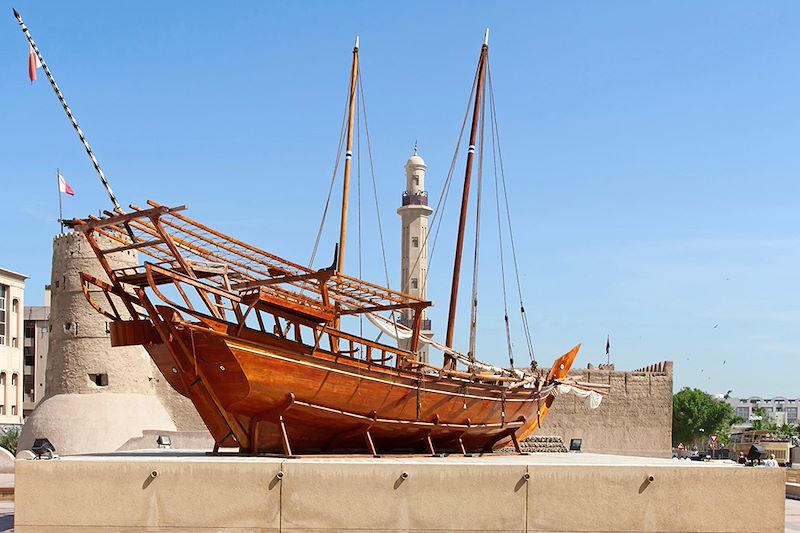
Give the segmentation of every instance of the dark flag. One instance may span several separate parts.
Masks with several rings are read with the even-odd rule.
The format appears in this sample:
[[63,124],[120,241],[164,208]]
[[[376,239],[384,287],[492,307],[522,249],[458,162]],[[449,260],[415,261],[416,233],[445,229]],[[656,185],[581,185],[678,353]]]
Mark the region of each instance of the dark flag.
[[610,353],[611,344],[610,343],[610,334],[607,338],[606,349],[606,355],[609,355]]

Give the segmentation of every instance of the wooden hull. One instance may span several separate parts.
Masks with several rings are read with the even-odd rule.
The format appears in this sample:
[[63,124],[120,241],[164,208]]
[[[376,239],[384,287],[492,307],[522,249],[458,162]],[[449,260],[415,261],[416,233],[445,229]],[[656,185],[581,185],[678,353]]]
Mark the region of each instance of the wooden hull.
[[[517,437],[524,438],[536,430],[554,397],[531,388],[510,389],[496,385],[449,378],[369,363],[361,359],[339,355],[277,336],[251,330],[235,331],[232,325],[185,323],[171,309],[159,307],[163,319],[160,334],[138,332],[121,341],[126,322],[114,322],[118,344],[142,341],[163,374],[178,392],[191,398],[219,446],[235,446],[252,453],[316,453],[349,452],[384,453],[421,452],[487,452]],[[577,353],[577,347],[557,361],[552,373],[556,378],[566,375]]]

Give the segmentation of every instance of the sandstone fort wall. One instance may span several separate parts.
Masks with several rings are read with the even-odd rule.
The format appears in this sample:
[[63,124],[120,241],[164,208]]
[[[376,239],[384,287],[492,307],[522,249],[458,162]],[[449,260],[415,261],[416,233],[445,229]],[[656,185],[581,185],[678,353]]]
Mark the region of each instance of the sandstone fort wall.
[[670,360],[632,371],[616,371],[611,367],[575,369],[569,373],[579,380],[608,386],[608,393],[598,409],[590,410],[584,405],[583,400],[573,395],[558,396],[543,423],[538,435],[557,435],[562,437],[567,445],[572,438],[582,438],[582,451],[588,452],[655,457],[671,457],[673,364]]

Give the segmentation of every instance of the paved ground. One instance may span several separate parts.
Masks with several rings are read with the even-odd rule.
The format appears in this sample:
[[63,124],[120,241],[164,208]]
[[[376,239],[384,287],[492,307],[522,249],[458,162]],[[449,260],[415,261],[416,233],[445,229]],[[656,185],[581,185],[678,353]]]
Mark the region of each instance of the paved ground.
[[785,533],[795,533],[800,532],[800,500],[795,500],[786,498],[785,527]]
[[0,501],[0,532],[9,532],[13,531],[14,501]]

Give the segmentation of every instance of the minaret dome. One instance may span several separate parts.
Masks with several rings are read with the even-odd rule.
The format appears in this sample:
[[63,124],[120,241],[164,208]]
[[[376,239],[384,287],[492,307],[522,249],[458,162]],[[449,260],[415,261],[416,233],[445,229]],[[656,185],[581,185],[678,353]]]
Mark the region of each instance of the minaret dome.
[[419,156],[415,147],[413,155],[408,160],[405,165],[406,175],[406,192],[410,194],[418,194],[425,190],[424,181],[426,170],[427,168],[423,159]]

